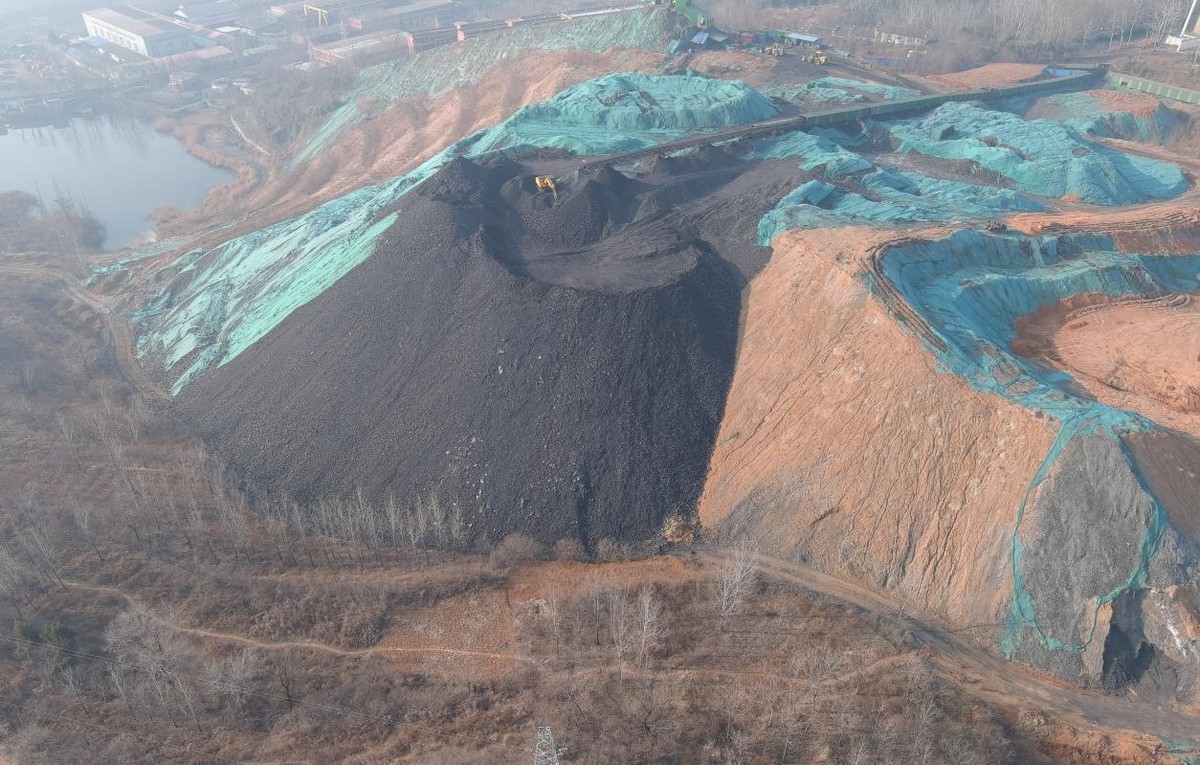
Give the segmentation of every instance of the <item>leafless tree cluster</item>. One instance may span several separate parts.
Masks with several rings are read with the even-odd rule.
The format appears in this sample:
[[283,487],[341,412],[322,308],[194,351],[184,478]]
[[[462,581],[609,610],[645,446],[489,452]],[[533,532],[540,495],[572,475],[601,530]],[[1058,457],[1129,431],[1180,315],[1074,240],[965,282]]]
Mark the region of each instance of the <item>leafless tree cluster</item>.
[[[836,5],[844,23],[868,31],[878,26],[888,31],[951,42],[980,45],[995,51],[1001,49],[1032,55],[1071,55],[1090,44],[1127,42],[1143,35],[1161,36],[1180,31],[1190,2],[1183,0],[1064,0],[1052,3],[1034,3],[1027,0],[843,0]],[[767,0],[746,3],[741,0],[715,0],[707,5],[720,25],[730,28],[765,28],[778,20],[775,5]]]
[[1187,6],[1180,0],[1065,0],[1055,3],[1033,5],[1024,0],[906,0],[897,4],[871,0],[851,0],[846,10],[862,19],[895,24],[907,31],[930,32],[929,36],[938,39],[987,42],[989,46],[1029,52],[1072,54],[1090,44],[1127,42],[1141,35],[1179,30],[1169,28],[1182,25]]
[[756,554],[750,542],[742,541],[737,544],[722,565],[713,586],[718,615],[718,628],[723,631],[729,618],[738,612],[753,589],[758,571]]
[[789,666],[787,681],[769,688],[743,683],[732,683],[725,693],[722,741],[740,759],[761,761],[751,755],[770,750],[773,761],[788,763],[832,761],[859,765],[953,763],[984,765],[995,753],[995,742],[983,742],[947,712],[947,701],[930,671],[920,661],[912,664],[903,683],[865,703],[864,686],[876,679],[865,673],[854,655],[802,649]]
[[589,594],[583,598],[565,598],[552,589],[541,601],[539,616],[557,658],[574,650],[581,658],[589,647],[606,655],[618,677],[623,679],[631,668],[644,672],[651,669],[651,659],[660,653],[666,642],[668,620],[662,595],[650,584],[633,590],[597,579],[589,582]]

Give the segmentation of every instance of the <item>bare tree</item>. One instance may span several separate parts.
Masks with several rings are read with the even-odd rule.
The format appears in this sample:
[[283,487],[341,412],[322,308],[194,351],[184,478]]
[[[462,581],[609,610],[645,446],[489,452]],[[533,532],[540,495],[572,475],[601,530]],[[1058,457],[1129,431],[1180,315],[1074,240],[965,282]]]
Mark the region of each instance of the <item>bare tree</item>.
[[754,550],[746,540],[738,543],[722,565],[714,589],[719,614],[718,627],[723,631],[727,619],[738,612],[751,591],[758,572],[758,566]]
[[650,652],[657,648],[661,641],[662,635],[662,625],[660,617],[660,606],[651,587],[645,586],[639,592],[636,606],[637,610],[638,631],[637,638],[638,662],[642,669],[646,668]]
[[610,640],[618,670],[619,677],[624,678],[625,667],[631,643],[633,620],[626,593],[623,589],[618,588],[607,591],[606,597],[609,621]]
[[29,590],[33,583],[29,570],[15,551],[4,542],[0,540],[0,590],[6,594],[21,620],[25,618],[21,604],[23,600],[27,606],[32,606],[32,602],[29,596]]
[[290,647],[275,653],[270,662],[271,670],[271,676],[275,679],[284,695],[287,704],[290,710],[297,703],[297,686],[298,682],[297,673],[299,665],[299,656],[294,648]]
[[73,494],[68,494],[68,504],[71,512],[71,516],[81,536],[101,561],[105,561],[104,555],[96,541],[96,534],[93,530],[92,523],[96,507],[90,503],[80,501],[78,497]]
[[69,449],[78,469],[82,470],[83,466],[76,447],[77,432],[74,423],[60,411],[55,413],[55,419],[61,434]]
[[559,596],[556,591],[551,591],[546,597],[545,618],[555,645],[555,655],[558,656],[561,642],[561,605]]
[[255,656],[248,651],[240,651],[221,659],[207,661],[204,674],[209,697],[213,702],[227,704],[235,710],[242,710],[251,691],[253,678],[258,671],[258,663]]

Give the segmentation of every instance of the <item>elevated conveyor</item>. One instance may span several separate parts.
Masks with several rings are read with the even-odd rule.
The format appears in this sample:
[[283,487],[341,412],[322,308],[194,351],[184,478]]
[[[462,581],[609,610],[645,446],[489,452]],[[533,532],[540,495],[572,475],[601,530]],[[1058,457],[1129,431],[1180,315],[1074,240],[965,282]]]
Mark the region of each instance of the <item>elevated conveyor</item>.
[[1107,68],[1101,67],[1079,73],[999,87],[921,96],[868,104],[857,104],[753,123],[712,133],[694,136],[616,155],[591,158],[582,164],[581,170],[627,163],[651,156],[670,154],[687,149],[751,138],[756,138],[814,127],[827,127],[861,119],[896,116],[929,110],[945,103],[957,101],[991,101],[1025,94],[1077,89],[1103,81]]

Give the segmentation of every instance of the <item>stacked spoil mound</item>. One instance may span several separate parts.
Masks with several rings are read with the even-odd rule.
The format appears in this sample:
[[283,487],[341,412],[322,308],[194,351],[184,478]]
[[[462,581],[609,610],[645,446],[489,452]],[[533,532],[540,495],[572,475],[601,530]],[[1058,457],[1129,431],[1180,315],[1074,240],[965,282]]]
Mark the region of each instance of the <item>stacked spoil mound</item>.
[[1043,66],[1032,64],[1004,63],[994,63],[961,72],[932,76],[928,79],[962,90],[970,90],[988,87],[999,87],[1037,79],[1046,72]]
[[[1161,428],[1144,416],[1083,396],[1071,377],[1011,352],[1017,321],[1042,307],[1092,292],[1133,299],[1199,291],[1197,257],[1133,256],[1115,252],[1106,237],[1070,236],[1029,239],[961,231],[932,241],[913,237],[881,245],[887,234],[861,229],[815,229],[781,235],[771,264],[751,285],[738,364],[700,508],[701,520],[728,535],[753,538],[773,550],[868,585],[899,590],[903,598],[964,625],[1002,625],[992,633],[977,632],[1005,655],[1070,678],[1134,686],[1144,694],[1163,677],[1175,677],[1153,692],[1190,694],[1200,673],[1197,656],[1173,643],[1172,626],[1195,621],[1192,603],[1200,564],[1197,455],[1188,437]],[[1147,368],[1162,345],[1152,338],[1178,335],[1177,325],[1152,321],[1100,360],[1122,353]],[[1178,357],[1198,344],[1184,336],[1166,363],[1179,371],[1196,366]],[[1163,440],[1134,461],[1127,443],[1153,435]],[[864,267],[876,300],[865,300],[857,266]],[[1172,587],[1179,598],[1161,598]]]
[[965,103],[947,103],[925,117],[893,124],[890,129],[902,152],[914,152],[943,159],[968,160],[1012,180],[1020,190],[1047,197],[1067,198],[1105,205],[1121,205],[1175,197],[1188,187],[1181,169],[1165,162],[1127,154],[1088,141],[1074,128],[1048,120],[1027,120],[1012,114],[987,110]]
[[1085,92],[1056,94],[1039,99],[1025,114],[1027,119],[1044,118],[1063,122],[1087,134],[1111,138],[1163,143],[1180,134],[1188,125],[1187,114],[1169,108],[1161,101],[1151,94],[1108,90],[1094,90]]
[[1200,303],[1186,294],[1147,299],[1115,299],[1094,293],[1077,296],[1048,306],[1018,320],[1013,350],[1028,357],[1040,359],[1069,373],[1084,389],[1101,401],[1123,409],[1137,411],[1161,423],[1200,437]]
[[[179,404],[256,492],[271,492],[303,502],[362,491],[377,504],[394,495],[405,516],[430,519],[421,534],[462,543],[522,531],[546,541],[575,536],[590,544],[604,537],[639,538],[655,533],[664,515],[692,508],[700,491],[733,368],[742,277],[682,216],[668,209],[643,214],[643,201],[665,186],[632,181],[613,171],[560,181],[557,202],[549,192],[536,193],[531,171],[509,160],[482,165],[458,158],[400,201],[375,253],[328,290],[290,315],[249,350],[186,387]],[[671,179],[693,201],[709,194],[721,206],[725,175],[700,182],[686,175]]]

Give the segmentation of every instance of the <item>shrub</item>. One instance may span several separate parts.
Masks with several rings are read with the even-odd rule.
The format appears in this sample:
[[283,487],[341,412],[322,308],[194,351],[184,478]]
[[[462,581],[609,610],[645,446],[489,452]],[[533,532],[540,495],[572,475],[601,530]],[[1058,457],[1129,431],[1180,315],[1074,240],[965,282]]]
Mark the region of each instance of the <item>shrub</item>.
[[557,560],[568,561],[576,561],[583,560],[586,556],[582,546],[578,540],[571,538],[564,538],[558,540],[553,547],[553,555]]
[[535,540],[523,534],[514,533],[508,535],[501,540],[489,556],[489,564],[493,569],[500,570],[507,569],[518,563],[536,559],[541,555],[541,547]]

